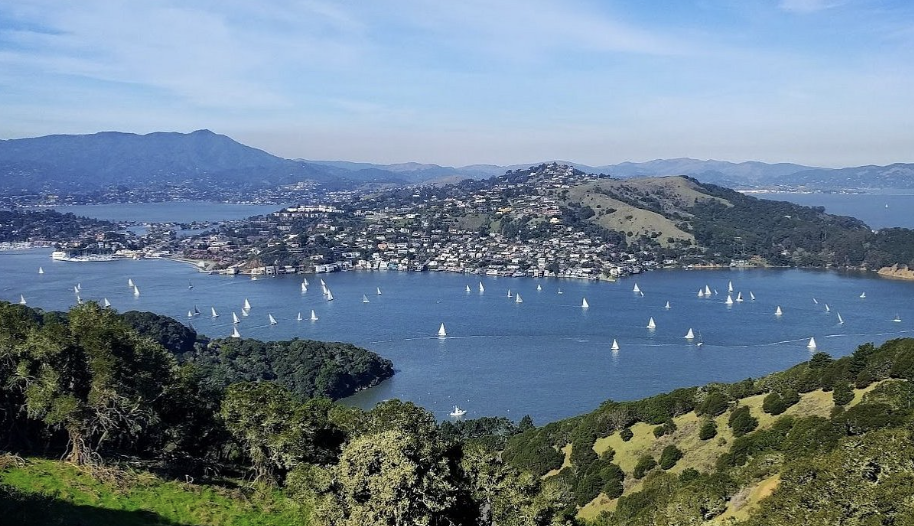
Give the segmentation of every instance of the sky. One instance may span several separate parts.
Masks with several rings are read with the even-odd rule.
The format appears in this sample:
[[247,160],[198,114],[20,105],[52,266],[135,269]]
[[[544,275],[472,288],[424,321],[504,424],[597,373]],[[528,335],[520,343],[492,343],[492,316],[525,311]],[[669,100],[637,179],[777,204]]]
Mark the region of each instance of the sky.
[[414,161],[456,166],[481,163],[505,165],[559,159],[597,166],[621,162],[683,157],[737,161],[789,162],[834,167],[914,161],[914,3],[907,0],[662,0],[653,1],[573,0],[379,0],[350,2],[314,0],[6,0],[0,4],[0,139],[116,131],[140,133],[209,129],[282,157],[386,163]]

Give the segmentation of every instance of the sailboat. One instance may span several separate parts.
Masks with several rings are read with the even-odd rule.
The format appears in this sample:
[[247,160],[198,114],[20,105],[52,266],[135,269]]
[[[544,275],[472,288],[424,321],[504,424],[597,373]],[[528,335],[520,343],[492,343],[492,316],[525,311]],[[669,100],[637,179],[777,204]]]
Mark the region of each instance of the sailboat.
[[447,336],[447,334],[444,323],[441,323],[441,324],[437,333],[438,337],[443,338]]
[[213,306],[212,308],[211,306],[211,316],[212,318],[216,318],[220,316],[219,315]]
[[814,304],[818,304],[818,302],[816,298],[814,296],[812,299],[814,303]]
[[557,291],[557,295],[558,294],[560,295],[564,293],[563,292],[560,287]]
[[732,281],[729,281],[728,284],[728,293],[732,293],[734,291],[732,283]]
[[133,278],[128,278],[128,287],[134,287],[135,284],[134,283],[132,279]]
[[537,286],[536,290],[538,291],[542,291],[542,288],[540,284],[537,284]]
[[376,294],[378,295],[382,295],[382,293],[379,287],[377,287],[376,290]]
[[637,283],[635,283],[633,288],[633,292],[636,293],[640,293],[641,291]]
[[480,293],[484,293],[485,289],[482,282],[479,282],[478,289]]
[[26,305],[27,303],[26,298],[25,300],[24,295],[20,295],[19,305]]
[[520,294],[518,293],[515,298],[515,303],[522,303],[523,301]]
[[326,285],[325,281],[321,278],[319,278],[320,283],[323,289],[324,287],[325,289]]
[[468,286],[470,285],[466,285],[465,291],[468,293],[472,292],[471,291],[470,287]]
[[466,410],[461,409],[457,406],[455,404],[454,409],[448,414],[452,417],[460,417],[466,414]]
[[189,310],[187,314],[187,316],[188,318],[192,318],[194,316],[193,312]]
[[243,308],[245,310],[249,310],[251,309],[251,305],[248,300],[247,297],[244,301]]
[[231,323],[236,324],[240,323],[240,320],[235,312],[232,313],[233,322]]
[[807,348],[811,350],[814,349],[818,348],[817,347],[814,337],[811,337],[807,345]]
[[611,346],[611,350],[614,351],[618,351],[620,348],[616,340],[614,338]]
[[80,292],[79,288],[76,286],[74,286],[74,292],[75,294],[79,294]]
[[841,317],[840,313],[837,313],[837,317],[838,321],[839,324],[843,324],[844,322],[843,318]]
[[277,320],[271,315],[273,314],[268,314],[269,324],[271,325],[275,325],[277,324]]
[[44,271],[42,267],[39,267],[38,272],[38,274],[44,274]]
[[301,312],[300,311],[297,315],[297,321],[302,321],[303,319]]
[[329,288],[327,290],[326,296],[326,300],[329,301],[333,301],[334,298]]
[[[898,314],[897,313],[893,320],[893,322],[901,322],[901,320]],[[25,304],[21,301],[20,303],[21,303]]]
[[308,289],[307,290],[307,285],[304,283],[302,283],[301,286],[301,293],[306,293]]
[[781,306],[777,306],[775,313],[776,316],[782,316],[783,313],[780,307]]
[[104,298],[103,304],[106,308],[111,306],[111,304],[107,298]]
[[709,296],[713,293],[708,285],[706,285],[704,290],[705,296]]
[[694,334],[692,328],[690,328],[684,337],[684,338],[689,340],[694,339]]
[[365,296],[363,293],[362,303],[369,303],[369,301],[366,294]]
[[753,293],[751,291],[749,292],[750,300],[754,301],[756,299]]
[[316,315],[314,310],[313,309],[311,310],[310,321],[317,321],[318,319],[318,317]]
[[742,296],[741,292],[738,292],[737,296],[735,300],[737,302],[742,302],[744,301]]
[[697,292],[697,297],[702,298],[704,297],[704,293],[703,290],[699,289],[698,294]]
[[726,305],[733,305],[734,302],[730,294],[728,294],[726,299],[725,302]]
[[248,317],[249,315],[249,311],[244,309],[242,309],[242,316],[244,317]]
[[668,301],[667,301],[664,308],[668,310],[671,308],[670,302]]
[[81,305],[83,302],[80,296],[78,295],[77,294],[76,301],[77,299],[77,304]]
[[864,292],[862,292],[859,297],[862,299],[865,299],[866,297],[866,293]]
[[305,278],[303,278],[303,282],[302,283],[305,287],[309,286],[309,283],[307,279]]
[[197,316],[201,314],[201,313],[198,309],[196,305],[193,308],[193,316]]
[[194,285],[190,282],[188,282],[188,288],[189,290],[194,288]]
[[135,284],[134,286],[133,295],[138,297],[140,294],[138,287]]
[[825,310],[827,313],[830,312],[830,308],[829,308],[828,304],[825,304]]
[[656,325],[654,320],[652,316],[651,318],[650,316],[649,321],[646,327],[652,330],[656,328]]
[[700,330],[698,333],[698,341],[696,342],[696,346],[699,347],[703,346],[703,341],[702,336]]
[[233,330],[231,336],[233,338],[241,338],[241,335],[237,328],[238,327],[233,327]]
[[510,289],[508,289],[507,293],[507,297],[510,298],[512,297],[512,294]]
[[585,309],[589,308],[589,305],[586,299],[587,298],[583,298],[581,307]]

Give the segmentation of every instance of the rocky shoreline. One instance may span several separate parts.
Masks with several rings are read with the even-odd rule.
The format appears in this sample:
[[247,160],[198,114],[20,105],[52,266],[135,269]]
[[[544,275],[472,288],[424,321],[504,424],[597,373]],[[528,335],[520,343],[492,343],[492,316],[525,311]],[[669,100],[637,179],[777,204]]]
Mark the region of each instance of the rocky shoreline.
[[896,264],[889,267],[880,268],[877,272],[880,276],[896,279],[914,280],[914,270],[909,269],[907,265],[900,265]]

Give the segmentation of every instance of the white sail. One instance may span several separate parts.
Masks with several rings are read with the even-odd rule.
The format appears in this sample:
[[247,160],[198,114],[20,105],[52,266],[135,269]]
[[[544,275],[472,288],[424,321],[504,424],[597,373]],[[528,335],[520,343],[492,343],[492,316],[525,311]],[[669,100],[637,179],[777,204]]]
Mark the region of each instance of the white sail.
[[188,318],[192,318],[194,316],[192,311],[188,311],[187,316]]
[[830,312],[830,308],[829,308],[828,304],[825,304],[825,310],[826,312]]
[[273,314],[268,314],[269,324],[271,325],[275,325],[277,324],[277,320],[271,315]]
[[134,289],[133,292],[134,296],[139,296],[140,294],[138,287],[134,285]]
[[302,321],[303,319],[301,312],[300,311],[297,315],[297,321]]
[[132,287],[134,286],[134,282],[133,282],[132,278],[128,278],[128,287]]
[[378,286],[376,289],[376,294],[378,295],[382,295],[381,289]]
[[670,302],[668,301],[667,301],[664,308],[668,310],[671,308]]
[[327,289],[326,300],[329,301],[333,301],[334,298],[329,288]]
[[196,316],[200,315],[200,312],[196,305],[193,308],[193,315]]
[[441,324],[437,333],[439,337],[445,337],[448,335],[447,334],[444,323],[441,323]]
[[232,315],[233,320],[233,324],[237,324],[240,323],[240,319],[239,318],[235,312],[233,312]]
[[44,271],[42,267],[39,267],[38,272],[38,274],[44,274]]
[[251,305],[247,298],[245,298],[243,306],[244,310],[249,310],[251,309]]
[[583,298],[581,307],[587,309],[585,308],[589,308],[589,305],[586,299],[587,298]]
[[20,295],[20,297],[19,304],[24,305],[28,304],[27,303],[26,298],[25,300],[24,295]]
[[536,289],[537,291],[541,291],[542,289],[541,285],[539,284],[538,284]]
[[776,316],[781,316],[783,313],[780,307],[781,306],[777,306],[775,313]]
[[244,317],[248,317],[249,315],[249,311],[244,309],[242,309],[242,316]]
[[515,298],[515,303],[522,303],[523,301],[520,294],[518,293]]
[[314,310],[311,310],[310,321],[317,321],[318,319],[318,317],[316,315]]
[[484,293],[485,289],[482,282],[480,281],[478,285],[478,289],[480,293]]
[[369,303],[369,301],[366,294],[365,296],[363,293],[362,303]]
[[741,292],[738,292],[737,296],[735,300],[737,302],[742,302],[744,301],[742,296]]
[[300,287],[302,293],[306,293],[308,289],[307,290],[307,285],[304,283],[302,283]]
[[734,302],[729,293],[725,301],[725,304],[730,305],[732,305]]
[[705,296],[709,296],[713,293],[708,285],[706,285],[704,290]]
[[110,307],[111,305],[111,304],[107,298],[104,298],[103,305],[104,303],[104,307]]
[[321,286],[324,287],[326,287],[326,285],[325,281],[321,278],[319,278]]
[[79,294],[80,291],[78,287],[76,286],[74,286],[74,292],[75,294]]
[[616,340],[617,339],[614,339],[611,346],[611,350],[616,351],[618,351],[620,348]]
[[80,296],[78,295],[77,294],[76,301],[77,299],[77,304],[80,304],[80,306],[83,302]]
[[732,281],[729,281],[728,284],[728,293],[732,293],[734,291]]
[[305,278],[303,278],[303,282],[302,283],[305,287],[309,286],[309,283],[307,279]]
[[467,293],[471,292],[470,286],[468,285],[467,284],[465,290]]
[[816,349],[817,346],[815,341],[814,337],[811,337],[807,345],[807,348],[810,349]]
[[212,308],[211,306],[211,316],[212,318],[216,318],[220,316],[219,315],[213,306]]
[[633,292],[636,293],[642,292],[641,291],[637,283],[635,283],[633,288]]
[[689,329],[685,336],[683,337],[686,339],[694,339],[694,334],[692,328],[689,328]]
[[756,299],[753,293],[751,291],[749,292],[750,300],[751,300],[755,301],[754,300]]
[[656,327],[655,321],[654,321],[653,317],[650,317],[649,321],[646,327],[649,329],[655,329]]
[[866,293],[864,292],[862,292],[859,297],[862,299],[865,299],[866,297]]
[[812,300],[814,304],[818,304],[818,302],[816,298],[814,297],[813,296]]
[[839,324],[843,324],[844,322],[843,318],[841,317],[840,313],[837,313],[837,317],[838,321]]
[[702,298],[704,297],[704,293],[703,290],[699,289],[698,294],[697,292],[697,297]]
[[563,295],[563,291],[559,288],[557,291],[557,294],[561,295],[562,293]]
[[241,338],[241,335],[237,328],[238,327],[233,327],[233,330],[231,336],[233,338]]
[[507,291],[507,297],[510,298],[513,296],[511,291],[509,288]]

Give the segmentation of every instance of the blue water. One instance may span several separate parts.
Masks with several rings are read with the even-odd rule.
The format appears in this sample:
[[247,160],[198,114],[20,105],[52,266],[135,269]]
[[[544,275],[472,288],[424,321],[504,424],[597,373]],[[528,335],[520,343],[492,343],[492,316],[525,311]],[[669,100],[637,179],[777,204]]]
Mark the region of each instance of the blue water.
[[187,223],[195,221],[213,221],[243,219],[251,216],[267,214],[281,209],[284,205],[256,205],[197,201],[187,202],[123,203],[96,205],[65,205],[51,207],[61,213],[71,213],[81,216],[118,222],[123,221],[131,221],[149,223]]
[[[116,310],[148,310],[170,315],[211,337],[227,337],[231,331],[231,312],[240,314],[245,297],[253,306],[238,328],[243,336],[272,341],[296,337],[356,343],[392,360],[398,373],[391,379],[346,401],[365,408],[388,397],[414,401],[444,418],[455,403],[469,410],[468,417],[503,415],[516,420],[528,413],[540,424],[592,410],[606,399],[635,399],[684,386],[757,377],[809,359],[808,340],[814,336],[820,349],[837,356],[850,353],[861,343],[911,335],[914,324],[914,282],[886,280],[867,273],[782,270],[657,271],[611,284],[549,279],[481,278],[487,291],[478,293],[478,276],[437,273],[353,272],[320,275],[332,290],[334,301],[325,301],[320,294],[319,276],[308,275],[309,292],[301,294],[301,276],[252,279],[200,274],[189,265],[163,260],[124,260],[106,263],[52,262],[46,249],[0,253],[0,300],[17,301],[22,293],[30,305],[47,309],[66,309],[75,303],[74,286],[79,282],[83,300],[108,298]],[[747,300],[729,307],[724,304],[728,280]],[[699,348],[682,337],[691,326],[705,344]],[[706,300],[696,297],[697,290],[707,284],[720,293]],[[523,304],[507,298],[507,289],[522,293]],[[136,298],[126,284],[131,277],[142,293]],[[448,338],[435,337],[440,323],[446,323]],[[203,314],[189,320],[186,313],[196,305]],[[650,316],[658,326],[653,332],[645,327]],[[276,327],[268,325],[268,312],[278,319]],[[612,339],[618,340],[621,350],[610,352]],[[772,315],[779,304],[785,314],[779,318]],[[209,318],[210,308],[215,306],[220,318]],[[320,320],[306,321],[313,308]],[[636,281],[645,296],[631,292]],[[837,325],[836,313],[841,313],[847,323]],[[295,320],[298,311],[306,318],[302,323]],[[591,308],[580,308],[585,296]],[[749,290],[758,298],[749,302]]]
[[879,229],[889,227],[897,227],[914,228],[914,194],[887,193],[847,194],[834,194],[816,193],[808,194],[776,193],[774,194],[750,194],[756,197],[774,200],[787,201],[806,206],[823,206],[828,213],[855,217],[862,220],[873,229]]

